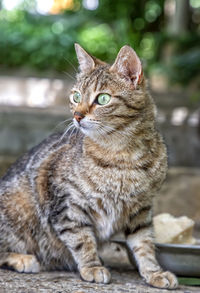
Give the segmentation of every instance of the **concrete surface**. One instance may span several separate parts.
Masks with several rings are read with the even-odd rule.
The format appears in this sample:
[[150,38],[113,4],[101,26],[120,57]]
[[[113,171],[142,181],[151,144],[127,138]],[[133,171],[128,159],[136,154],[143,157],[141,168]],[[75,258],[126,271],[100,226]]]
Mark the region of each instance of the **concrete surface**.
[[177,290],[170,291],[153,288],[146,285],[134,267],[129,262],[126,250],[124,247],[116,243],[108,243],[98,252],[103,261],[105,266],[110,269],[112,276],[112,282],[109,284],[100,284],[88,283],[81,280],[78,273],[66,272],[43,272],[36,274],[22,274],[11,271],[10,270],[0,269],[0,293],[74,293],[117,293],[115,292],[124,293],[166,293],[172,292],[181,293],[200,292],[200,287],[179,286]]
[[103,293],[113,292],[128,293],[166,293],[172,292],[181,293],[200,292],[200,287],[181,286],[176,290],[171,291],[158,289],[147,286],[142,280],[139,276],[137,272],[132,270],[117,270],[111,269],[112,277],[112,283],[106,285],[83,282],[79,277],[78,273],[62,272],[45,272],[37,274],[21,274],[6,270],[0,270],[0,293],[69,293],[96,293],[94,292]]

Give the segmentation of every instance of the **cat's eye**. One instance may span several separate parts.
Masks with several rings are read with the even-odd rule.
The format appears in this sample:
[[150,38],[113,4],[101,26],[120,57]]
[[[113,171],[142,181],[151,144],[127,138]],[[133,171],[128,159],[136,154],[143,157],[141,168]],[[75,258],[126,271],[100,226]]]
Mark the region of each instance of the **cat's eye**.
[[74,92],[73,97],[73,101],[76,103],[80,103],[81,99],[81,94],[78,92]]
[[109,103],[111,99],[111,96],[108,94],[100,94],[97,98],[97,103],[101,105],[105,105]]

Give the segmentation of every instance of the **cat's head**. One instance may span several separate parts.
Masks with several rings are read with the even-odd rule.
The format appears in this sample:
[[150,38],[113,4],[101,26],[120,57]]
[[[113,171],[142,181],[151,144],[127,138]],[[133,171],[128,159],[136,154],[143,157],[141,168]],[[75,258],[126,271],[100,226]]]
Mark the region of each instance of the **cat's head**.
[[77,81],[71,92],[70,99],[70,108],[74,116],[74,125],[78,128],[86,135],[95,139],[103,139],[107,136],[116,133],[122,133],[135,122],[137,122],[142,113],[146,103],[145,86],[142,70],[142,66],[139,58],[135,52],[131,47],[127,46],[122,47],[117,56],[113,65],[109,65],[88,54],[80,45],[76,44],[75,45],[76,52],[80,68],[80,72],[77,76]]

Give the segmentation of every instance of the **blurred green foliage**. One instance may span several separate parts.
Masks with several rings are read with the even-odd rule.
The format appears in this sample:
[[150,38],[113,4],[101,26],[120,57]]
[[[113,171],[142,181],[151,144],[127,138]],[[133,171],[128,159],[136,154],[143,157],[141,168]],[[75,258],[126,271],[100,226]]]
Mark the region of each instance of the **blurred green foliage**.
[[115,0],[114,5],[112,0],[101,0],[97,9],[93,11],[88,10],[83,7],[81,0],[75,0],[79,5],[80,9],[72,11],[66,11],[62,14],[58,15],[40,15],[36,13],[31,13],[23,9],[8,11],[2,10],[0,13],[0,65],[7,68],[28,67],[40,70],[55,70],[59,72],[66,71],[70,63],[76,62],[74,47],[75,42],[79,43],[92,54],[99,58],[109,62],[114,59],[119,49],[125,44],[130,44],[144,61],[144,66],[147,72],[155,65],[159,67],[162,61],[162,50],[167,42],[175,43],[177,55],[172,58],[171,62],[166,69],[174,81],[185,83],[189,81],[198,73],[200,62],[200,54],[197,45],[199,38],[196,30],[191,31],[182,38],[170,39],[165,29],[164,8],[165,0],[125,0],[127,1]]

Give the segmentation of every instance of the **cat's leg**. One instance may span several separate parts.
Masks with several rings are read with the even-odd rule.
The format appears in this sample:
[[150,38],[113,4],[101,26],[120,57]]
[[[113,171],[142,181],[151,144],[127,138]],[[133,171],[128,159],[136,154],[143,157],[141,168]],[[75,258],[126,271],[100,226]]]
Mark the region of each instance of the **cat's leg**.
[[111,277],[109,272],[106,268],[102,266],[101,262],[98,256],[97,249],[96,241],[91,228],[85,227],[75,227],[72,232],[66,229],[60,231],[60,238],[66,245],[69,249],[76,263],[77,263],[78,269],[83,280],[91,282],[104,283],[109,283]]
[[0,266],[6,265],[7,266],[21,273],[36,273],[40,271],[40,265],[35,256],[33,255],[13,253],[7,252],[9,253],[0,253]]
[[141,275],[147,283],[155,287],[162,288],[174,289],[178,286],[178,282],[176,277],[172,273],[167,271],[163,271],[156,259],[155,254],[155,249],[153,241],[153,231],[151,215],[151,211],[147,208],[148,209],[142,209],[141,215],[140,213],[132,219],[137,223],[134,228],[130,229],[131,233],[127,236],[127,243],[129,247],[134,255],[139,271]]
[[80,207],[71,205],[69,209],[67,206],[65,211],[63,207],[61,216],[57,211],[57,216],[53,220],[53,226],[59,238],[65,245],[70,251],[77,266],[81,276],[83,280],[90,282],[103,283],[109,283],[111,278],[109,271],[104,267],[102,265],[100,259],[98,255],[96,239],[92,227],[91,222],[89,218],[85,212]]

